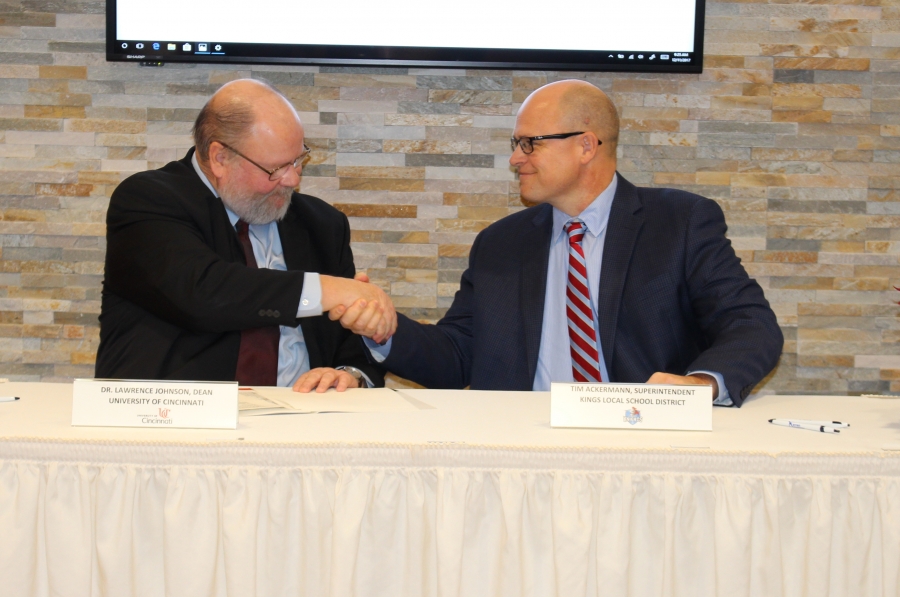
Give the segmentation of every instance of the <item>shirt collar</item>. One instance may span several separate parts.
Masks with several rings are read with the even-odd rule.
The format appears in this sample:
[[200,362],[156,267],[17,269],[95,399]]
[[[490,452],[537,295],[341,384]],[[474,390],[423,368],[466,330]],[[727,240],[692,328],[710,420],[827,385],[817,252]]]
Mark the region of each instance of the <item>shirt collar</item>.
[[[584,222],[590,234],[595,237],[599,236],[606,227],[617,187],[617,172],[607,187],[599,194],[595,200],[576,217]],[[553,239],[558,240],[564,233],[563,229],[566,223],[575,218],[553,207]]]
[[[191,162],[194,169],[200,179],[217,198],[219,195],[199,166],[195,151],[191,157]],[[237,224],[239,217],[226,206],[223,201],[226,212],[233,227]]]

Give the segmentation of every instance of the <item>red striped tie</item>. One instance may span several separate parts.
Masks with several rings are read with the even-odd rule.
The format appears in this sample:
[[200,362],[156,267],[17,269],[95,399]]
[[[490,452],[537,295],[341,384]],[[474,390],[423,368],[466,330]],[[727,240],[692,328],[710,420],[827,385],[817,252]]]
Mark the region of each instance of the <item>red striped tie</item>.
[[585,232],[585,225],[581,220],[575,219],[565,224],[565,230],[568,235],[569,244],[568,257],[568,271],[566,293],[566,307],[574,381],[579,382],[601,382],[602,378],[600,370],[596,334],[591,306],[585,257],[582,244]]

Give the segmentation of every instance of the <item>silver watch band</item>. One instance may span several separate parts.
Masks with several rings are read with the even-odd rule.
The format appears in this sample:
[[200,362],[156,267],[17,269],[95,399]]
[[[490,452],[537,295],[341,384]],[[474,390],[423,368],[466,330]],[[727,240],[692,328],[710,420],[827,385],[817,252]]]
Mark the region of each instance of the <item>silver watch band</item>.
[[344,371],[352,375],[356,379],[358,387],[363,388],[368,388],[368,382],[366,377],[361,370],[355,367],[351,366],[338,366],[334,368],[337,370]]

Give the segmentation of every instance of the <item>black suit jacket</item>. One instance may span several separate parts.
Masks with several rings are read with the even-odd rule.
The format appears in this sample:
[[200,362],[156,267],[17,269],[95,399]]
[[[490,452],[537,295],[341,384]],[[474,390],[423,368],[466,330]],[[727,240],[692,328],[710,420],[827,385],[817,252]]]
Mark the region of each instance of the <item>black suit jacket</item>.
[[238,238],[221,201],[203,183],[191,165],[192,149],[185,158],[157,170],[135,174],[121,183],[113,193],[107,216],[107,248],[100,320],[100,340],[95,371],[96,377],[115,378],[209,380],[234,380],[242,329],[274,325],[301,326],[312,367],[350,365],[365,371],[377,385],[383,385],[383,373],[368,362],[356,338],[325,316],[296,319],[305,271],[350,278],[355,274],[348,221],[342,213],[315,197],[294,193],[287,214],[278,225],[287,271],[248,268]]
[[[638,188],[619,176],[606,233],[598,297],[599,336],[610,381],[643,383],[657,370],[681,375],[698,369],[721,373],[734,403],[739,406],[757,383],[776,365],[783,345],[783,335],[759,285],[747,275],[725,235],[724,214],[714,201],[679,190]],[[553,210],[546,203],[503,218],[480,233],[472,247],[468,265],[451,308],[437,325],[422,325],[401,316],[389,356],[382,364],[390,371],[428,387],[509,390],[530,390],[533,386],[540,345]]]

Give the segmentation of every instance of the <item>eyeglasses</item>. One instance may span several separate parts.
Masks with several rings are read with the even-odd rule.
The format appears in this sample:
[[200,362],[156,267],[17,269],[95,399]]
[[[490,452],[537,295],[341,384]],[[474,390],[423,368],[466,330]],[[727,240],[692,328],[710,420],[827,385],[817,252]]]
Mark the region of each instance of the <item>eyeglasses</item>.
[[[584,134],[584,130],[580,132],[573,132],[547,135],[537,136],[526,136],[519,138],[512,137],[510,140],[511,145],[511,149],[514,153],[516,148],[520,147],[523,153],[527,155],[532,153],[534,149],[533,142],[536,141],[554,139],[564,139],[579,135]],[[598,146],[602,145],[602,141],[598,140]]]
[[269,175],[269,180],[274,181],[279,180],[285,176],[290,168],[297,169],[308,155],[311,150],[304,142],[303,147],[303,152],[291,162],[284,164],[273,169],[269,169],[264,167],[251,159],[234,148],[220,141],[216,141],[221,145],[241,157]]

